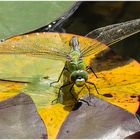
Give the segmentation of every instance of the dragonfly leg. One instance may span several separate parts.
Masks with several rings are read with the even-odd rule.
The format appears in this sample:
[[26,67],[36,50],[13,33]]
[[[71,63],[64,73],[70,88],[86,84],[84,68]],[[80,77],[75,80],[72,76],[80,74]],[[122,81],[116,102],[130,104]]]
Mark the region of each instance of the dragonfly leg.
[[95,84],[91,82],[85,82],[88,83],[94,86],[97,93],[98,94],[100,95],[100,93],[99,93]]
[[62,70],[58,79],[58,80],[50,83],[50,86],[55,83],[58,83],[59,82],[64,71],[66,69],[64,65],[64,67],[63,70]]
[[52,105],[56,100],[57,103],[60,97],[60,93],[62,89],[63,88],[67,86],[72,84],[73,83],[69,83],[65,85],[62,85],[59,89],[58,95],[57,98],[52,101]]
[[69,91],[70,91],[70,93],[77,103],[77,101],[78,101],[74,95],[73,96],[72,90],[75,83],[73,83],[73,85],[71,87]]
[[89,87],[85,84],[85,85],[88,90],[88,92],[90,100],[91,100],[91,96]]
[[86,69],[87,70],[91,70],[93,74],[94,74],[96,78],[98,78],[96,74],[91,66],[87,66]]
[[84,102],[89,106],[90,106],[89,102],[83,99],[79,99],[79,101],[83,101]]
[[[79,101],[83,101],[84,102],[89,106],[90,106],[89,102],[83,99],[79,99]],[[88,90],[89,92],[88,93],[91,101],[91,99],[90,90],[86,84],[84,84]]]
[[[89,87],[85,84],[85,85],[89,92],[89,102],[91,102],[91,96]],[[95,102],[94,105],[93,103],[94,107],[96,107]],[[91,105],[87,102],[89,106]],[[92,98],[93,98],[93,97],[92,96]]]

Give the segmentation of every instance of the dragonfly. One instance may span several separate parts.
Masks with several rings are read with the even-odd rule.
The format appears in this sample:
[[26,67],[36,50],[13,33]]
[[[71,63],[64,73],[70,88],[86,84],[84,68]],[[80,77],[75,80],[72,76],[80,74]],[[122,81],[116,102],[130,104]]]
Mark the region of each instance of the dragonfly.
[[122,40],[139,32],[140,32],[140,19],[135,19],[137,20],[133,20],[116,24],[111,25],[104,27],[99,28],[91,32],[86,36],[90,37],[94,37],[95,38],[94,42],[91,38],[90,41],[90,45],[80,44],[80,40],[85,39],[87,38],[85,37],[81,37],[77,35],[72,34],[60,33],[48,33],[44,32],[40,33],[34,33],[25,35],[17,36],[10,38],[1,41],[0,46],[0,53],[1,55],[5,54],[10,55],[25,55],[33,57],[38,57],[57,60],[60,60],[64,62],[64,66],[60,75],[57,81],[50,83],[50,86],[55,83],[60,81],[61,77],[64,73],[65,72],[67,72],[67,80],[59,89],[57,100],[59,99],[61,90],[65,87],[71,85],[70,90],[71,95],[77,103],[77,99],[72,92],[74,85],[78,86],[76,87],[81,87],[85,86],[88,90],[90,96],[90,89],[87,84],[89,84],[93,85],[98,95],[99,94],[100,94],[96,86],[93,80],[93,82],[87,81],[89,80],[88,73],[89,70],[93,73],[96,78],[98,78],[94,70],[91,66],[86,64],[84,60],[90,56],[94,57],[102,51],[106,50],[108,47],[106,46],[110,46]]

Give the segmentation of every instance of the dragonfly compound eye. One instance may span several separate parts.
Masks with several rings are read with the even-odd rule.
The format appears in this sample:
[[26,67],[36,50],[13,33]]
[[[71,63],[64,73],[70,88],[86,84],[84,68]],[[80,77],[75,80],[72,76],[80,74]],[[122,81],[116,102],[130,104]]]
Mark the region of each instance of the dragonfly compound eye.
[[81,86],[83,86],[88,78],[88,73],[86,71],[82,70],[76,70],[78,71],[73,71],[70,77],[71,77],[71,81],[75,83],[78,87]]

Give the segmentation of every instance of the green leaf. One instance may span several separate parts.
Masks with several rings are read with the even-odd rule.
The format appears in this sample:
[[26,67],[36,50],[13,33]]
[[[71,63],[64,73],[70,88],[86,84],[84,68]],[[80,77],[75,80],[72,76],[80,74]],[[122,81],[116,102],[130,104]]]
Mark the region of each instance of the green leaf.
[[46,25],[60,16],[66,12],[71,7],[74,2],[72,1],[62,1],[64,2],[58,1],[45,1],[39,2],[23,1],[17,2],[12,1],[8,2],[1,1],[0,4],[0,21],[1,19],[0,26],[0,39],[6,38],[17,34],[22,34],[36,29]]

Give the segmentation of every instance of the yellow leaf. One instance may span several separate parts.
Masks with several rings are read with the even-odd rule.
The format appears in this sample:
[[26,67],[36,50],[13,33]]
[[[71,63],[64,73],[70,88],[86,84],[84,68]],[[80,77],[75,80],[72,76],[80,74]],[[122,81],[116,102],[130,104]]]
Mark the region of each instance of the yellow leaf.
[[[70,87],[66,87],[64,91],[64,104],[60,104],[50,105],[51,101],[56,98],[55,97],[59,90],[59,88],[63,83],[62,78],[60,83],[55,86],[51,87],[48,85],[52,82],[57,80],[64,66],[67,57],[60,57],[58,52],[55,50],[58,50],[65,53],[70,51],[69,42],[73,34],[53,33],[34,33],[32,34],[24,35],[11,38],[1,43],[0,44],[1,59],[0,62],[0,78],[3,79],[24,81],[31,82],[30,84],[26,84],[26,87],[21,91],[24,91],[32,97],[42,118],[45,123],[50,138],[55,138],[58,132],[60,127],[69,113],[73,107],[65,108],[70,103],[67,103],[67,100],[73,101],[69,92]],[[95,59],[102,51],[107,49],[108,47],[103,44],[101,44],[96,50],[94,54],[88,57],[84,58],[86,64],[92,66],[98,77],[97,79],[93,73],[89,71],[88,80],[94,83],[99,91],[100,95],[98,95],[96,91],[94,86],[87,84],[90,89],[91,93],[100,98],[106,101],[123,108],[134,114],[137,110],[139,105],[138,99],[140,94],[140,73],[139,75],[140,68],[139,64],[133,60],[127,60],[119,59],[116,57],[111,58]],[[84,37],[78,36],[80,51],[87,46],[94,46],[94,44],[99,43],[98,41]],[[22,88],[24,84],[19,84],[13,83],[17,86],[16,88],[10,87],[10,92],[7,90],[6,83],[4,83],[4,87],[6,91],[1,91],[1,96],[9,96],[16,94]],[[75,86],[75,93],[79,98],[83,95],[90,92],[86,88],[81,89]],[[17,54],[24,53],[21,55],[7,55],[3,53],[9,54],[9,52]],[[30,57],[32,56],[37,56],[38,58]],[[44,80],[43,77],[48,77]],[[1,90],[3,87],[0,87]]]
[[120,107],[125,109],[134,114],[135,114],[139,106],[140,86],[140,67],[139,63],[132,59],[126,60],[114,54],[113,53],[113,57],[107,59],[107,58],[102,59],[100,60],[99,58],[97,59],[94,58],[92,61],[91,64],[93,68],[96,72],[96,75],[100,78],[96,78],[90,71],[89,77],[89,81],[94,83],[96,86],[100,94],[99,96],[92,85],[91,91],[94,95],[102,99]]
[[44,121],[44,122],[47,127],[47,132],[50,140],[51,139],[55,139],[58,133],[61,126],[65,119],[68,115],[72,108],[72,107],[69,106],[69,108],[68,106],[66,110],[66,107],[64,105],[60,104],[57,104],[53,105],[49,105],[46,107],[41,108],[38,110],[41,117]]
[[17,94],[18,94],[23,87],[24,85],[24,83],[9,82],[7,81],[0,81],[0,101],[4,100]]

